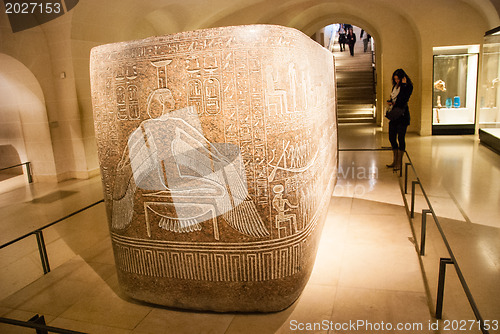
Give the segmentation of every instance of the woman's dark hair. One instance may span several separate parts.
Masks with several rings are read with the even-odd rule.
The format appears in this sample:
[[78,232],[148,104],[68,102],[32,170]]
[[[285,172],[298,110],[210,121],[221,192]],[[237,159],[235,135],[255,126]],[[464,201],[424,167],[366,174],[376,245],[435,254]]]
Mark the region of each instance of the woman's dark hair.
[[406,77],[407,83],[412,85],[412,81],[403,69],[396,69],[392,75],[392,79],[393,87],[396,86],[396,83],[394,79],[394,76],[396,76],[401,80],[405,77]]

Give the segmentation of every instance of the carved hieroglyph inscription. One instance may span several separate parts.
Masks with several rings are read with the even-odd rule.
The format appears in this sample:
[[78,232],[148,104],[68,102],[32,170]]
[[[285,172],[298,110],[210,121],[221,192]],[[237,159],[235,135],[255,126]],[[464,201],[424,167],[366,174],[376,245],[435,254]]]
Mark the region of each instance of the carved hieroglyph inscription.
[[296,30],[282,27],[261,25],[209,29],[102,46],[93,49],[91,56],[91,81],[96,133],[106,204],[117,265],[121,274],[209,282],[257,282],[281,279],[309,271],[312,267],[310,252],[316,247],[309,240],[320,230],[322,218],[336,179],[337,157],[334,68],[333,55]]

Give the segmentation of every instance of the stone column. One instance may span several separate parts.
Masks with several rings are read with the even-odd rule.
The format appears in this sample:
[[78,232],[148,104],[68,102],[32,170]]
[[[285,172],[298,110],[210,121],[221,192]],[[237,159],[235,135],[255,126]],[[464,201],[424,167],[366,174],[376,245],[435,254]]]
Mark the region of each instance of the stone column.
[[276,311],[286,308],[296,300],[307,282],[313,267],[318,241],[337,175],[337,140],[336,99],[333,55],[296,29],[266,25],[253,25],[207,29],[95,47],[91,55],[91,83],[96,135],[110,231],[121,288],[132,298],[167,306],[191,309],[222,311]]

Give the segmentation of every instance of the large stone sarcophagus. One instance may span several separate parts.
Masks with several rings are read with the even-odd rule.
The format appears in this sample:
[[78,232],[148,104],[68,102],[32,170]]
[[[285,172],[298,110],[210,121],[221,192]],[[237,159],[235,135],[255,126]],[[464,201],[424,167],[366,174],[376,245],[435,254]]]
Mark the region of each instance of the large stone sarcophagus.
[[334,66],[332,54],[298,30],[277,26],[253,25],[208,29],[95,47],[91,54],[91,79],[95,126],[108,220],[120,285],[127,295],[140,300],[172,307],[220,311],[276,311],[286,308],[298,298],[311,273],[323,223],[336,179],[337,167],[337,135]]

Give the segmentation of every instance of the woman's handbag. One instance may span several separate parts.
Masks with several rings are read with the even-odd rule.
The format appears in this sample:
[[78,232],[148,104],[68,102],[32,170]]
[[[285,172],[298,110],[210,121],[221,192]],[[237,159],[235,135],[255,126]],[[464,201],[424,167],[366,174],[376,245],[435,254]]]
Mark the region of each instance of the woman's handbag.
[[385,116],[387,118],[392,121],[398,119],[403,116],[404,112],[404,109],[399,107],[392,107],[391,105],[391,107],[387,109]]

